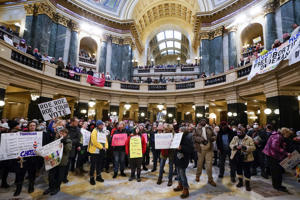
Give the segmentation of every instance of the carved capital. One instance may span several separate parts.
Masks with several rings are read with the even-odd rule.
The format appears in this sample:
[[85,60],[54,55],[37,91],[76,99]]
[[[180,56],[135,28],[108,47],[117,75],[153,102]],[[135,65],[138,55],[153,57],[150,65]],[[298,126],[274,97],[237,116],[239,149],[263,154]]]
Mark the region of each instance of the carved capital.
[[24,8],[26,12],[26,15],[34,15],[37,11],[37,9],[36,4],[26,4],[25,3]]
[[210,33],[208,32],[201,32],[200,35],[200,39],[210,39]]
[[290,1],[291,0],[280,0],[279,4],[280,2],[280,6],[281,6]]
[[67,25],[71,30],[72,31],[78,32],[79,31],[79,27],[78,23],[74,22],[76,21],[70,20],[69,20]]
[[238,28],[238,26],[233,26],[229,28],[228,31],[229,32],[236,32]]
[[274,13],[278,5],[278,1],[276,0],[269,0],[264,7],[264,14],[266,15],[270,13]]

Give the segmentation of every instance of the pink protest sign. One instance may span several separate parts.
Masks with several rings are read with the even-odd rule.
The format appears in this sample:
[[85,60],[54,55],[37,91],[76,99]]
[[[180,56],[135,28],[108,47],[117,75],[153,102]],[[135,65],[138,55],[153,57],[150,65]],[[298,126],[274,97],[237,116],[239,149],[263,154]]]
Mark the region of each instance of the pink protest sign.
[[147,144],[148,142],[148,140],[147,133],[143,133],[142,136],[145,140],[146,142]]
[[127,138],[127,134],[125,133],[121,133],[123,134],[114,134],[112,140],[112,146],[124,146],[126,142]]

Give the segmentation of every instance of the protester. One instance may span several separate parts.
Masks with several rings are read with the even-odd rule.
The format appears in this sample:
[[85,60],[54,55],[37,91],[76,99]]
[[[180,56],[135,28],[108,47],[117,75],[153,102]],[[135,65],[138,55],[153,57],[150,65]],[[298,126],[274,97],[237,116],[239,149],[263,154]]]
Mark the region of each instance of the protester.
[[150,146],[153,158],[153,170],[152,168],[151,172],[155,172],[157,169],[157,162],[160,158],[160,151],[159,149],[155,149],[155,134],[159,133],[163,133],[163,126],[161,125],[157,127],[156,124],[153,124],[152,130],[150,132]]

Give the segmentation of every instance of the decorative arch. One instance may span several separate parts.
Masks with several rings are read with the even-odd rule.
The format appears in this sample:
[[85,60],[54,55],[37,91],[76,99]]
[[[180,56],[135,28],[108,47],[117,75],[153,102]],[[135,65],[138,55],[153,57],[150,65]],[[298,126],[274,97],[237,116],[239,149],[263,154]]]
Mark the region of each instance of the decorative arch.
[[96,58],[97,54],[96,56],[98,49],[98,47],[97,42],[91,37],[88,36],[81,38],[79,48],[79,54],[81,50],[85,50],[87,54],[91,57],[94,55]]

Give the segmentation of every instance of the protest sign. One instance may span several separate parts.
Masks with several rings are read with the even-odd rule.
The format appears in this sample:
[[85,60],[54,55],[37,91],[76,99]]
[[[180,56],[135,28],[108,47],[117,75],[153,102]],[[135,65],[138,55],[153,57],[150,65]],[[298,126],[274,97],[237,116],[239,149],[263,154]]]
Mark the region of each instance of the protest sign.
[[169,149],[172,142],[173,136],[173,134],[171,133],[164,133],[160,134],[155,134],[155,149]]
[[290,55],[289,56],[289,65],[292,65],[300,61],[300,38],[295,45]]
[[91,132],[90,132],[85,129],[81,128],[81,132],[83,141],[81,142],[83,142],[83,146],[88,146],[90,139]]
[[182,138],[183,133],[181,131],[180,133],[176,133],[173,138],[172,142],[170,146],[170,149],[178,149]]
[[37,154],[41,156],[44,158],[45,168],[47,171],[59,165],[61,161],[63,153],[63,145],[61,142],[61,138],[40,148],[37,152],[39,153]]
[[148,143],[148,137],[147,133],[143,133],[142,136],[144,138],[146,143]]
[[66,98],[62,98],[39,104],[38,105],[39,108],[41,113],[42,114],[45,121],[47,121],[54,118],[55,117],[65,116],[66,115],[71,114],[69,106],[67,101]]
[[291,170],[297,165],[300,163],[300,153],[299,155],[298,150],[297,152],[296,150],[292,152],[290,158],[288,157],[284,159],[284,160],[280,162],[280,164],[283,168],[287,170]]
[[248,76],[248,80],[250,80],[256,75],[265,73],[274,69],[279,65],[281,61],[288,59],[290,53],[294,51],[293,50],[296,45],[295,45],[299,39],[300,35],[300,34],[297,34],[297,35],[291,38],[280,46],[281,47],[275,48],[273,49],[264,55],[260,56],[260,57],[253,61],[251,71],[249,75]]
[[124,146],[126,142],[127,138],[127,134],[125,133],[121,133],[123,134],[114,134],[112,140],[112,146]]
[[135,136],[130,138],[130,158],[142,158],[143,156],[142,154],[142,150],[141,137],[137,136]]
[[99,143],[105,144],[106,142],[106,132],[100,132],[98,131],[97,135],[97,139]]
[[42,139],[43,135],[41,131],[39,132],[26,132],[6,133],[2,133],[1,136],[0,156],[0,160],[4,160],[13,159],[20,157],[25,157],[36,156],[35,150],[36,150],[41,147],[42,147]]

